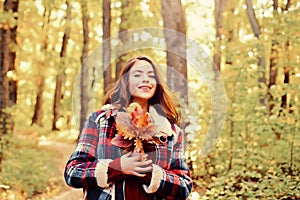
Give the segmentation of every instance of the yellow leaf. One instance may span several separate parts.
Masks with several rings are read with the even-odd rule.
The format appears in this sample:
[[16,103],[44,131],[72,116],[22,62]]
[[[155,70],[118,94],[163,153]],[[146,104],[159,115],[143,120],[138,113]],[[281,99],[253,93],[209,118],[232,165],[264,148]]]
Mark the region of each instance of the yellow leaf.
[[137,108],[137,110],[141,110],[142,109],[140,105],[137,103],[134,102],[130,104],[127,109],[128,112],[134,112]]
[[141,140],[137,138],[135,141],[135,145],[137,152],[144,153],[142,141]]

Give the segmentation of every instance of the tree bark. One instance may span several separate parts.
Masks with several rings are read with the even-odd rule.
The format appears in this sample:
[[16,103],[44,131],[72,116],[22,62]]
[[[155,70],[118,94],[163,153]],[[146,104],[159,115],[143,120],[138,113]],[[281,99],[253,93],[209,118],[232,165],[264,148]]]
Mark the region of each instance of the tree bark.
[[62,93],[62,89],[64,82],[65,76],[65,69],[64,64],[65,66],[64,60],[66,53],[68,42],[70,35],[70,28],[71,12],[71,8],[69,4],[69,1],[67,0],[66,3],[67,7],[66,14],[66,27],[62,42],[62,45],[60,55],[62,65],[62,69],[60,70],[59,68],[59,71],[56,77],[56,86],[54,96],[53,113],[53,117],[52,130],[59,130],[59,129],[56,124],[60,116],[60,101],[61,101],[63,97]]
[[[13,105],[15,105],[17,102],[17,80],[16,80],[13,78],[12,77],[9,81],[9,86],[10,106]],[[10,60],[9,71],[12,71],[14,74],[16,70],[15,67],[16,53],[14,49],[12,49],[14,48],[10,49]],[[18,26],[17,25],[11,28],[10,29],[10,36],[11,44],[15,45],[13,46],[17,45],[17,30]],[[18,12],[19,0],[14,0],[16,1],[12,1],[11,9],[15,15],[14,19],[17,20],[18,20],[17,14]]]
[[[181,4],[181,0],[161,0],[162,14],[163,21],[165,30],[164,31],[164,35],[166,43],[166,50],[167,72],[167,85],[173,92],[178,94],[181,99],[178,106],[185,107],[180,104],[181,101],[186,107],[188,104],[187,70],[186,51],[186,29],[185,14]],[[185,130],[189,123],[187,118],[180,123],[180,127]],[[184,133],[183,146],[187,147],[189,143],[187,140],[187,135]]]
[[[290,74],[289,72],[290,70],[288,66],[284,66],[284,83],[289,84],[290,80]],[[286,94],[282,96],[281,101],[281,107],[283,108],[287,108],[287,94]],[[287,59],[291,59],[289,57],[289,50],[290,42],[288,38],[287,41],[285,43],[285,50],[287,53]],[[288,10],[291,5],[291,1],[289,0],[287,2],[284,10],[287,11],[288,11]]]
[[258,38],[260,37],[261,33],[259,24],[254,11],[253,7],[252,0],[245,0],[245,1],[247,8],[247,12],[248,18],[250,22],[251,27],[255,37]]
[[[271,50],[270,60],[269,69],[269,81],[268,88],[270,91],[271,86],[276,84],[277,70],[277,65],[276,67],[279,57],[277,48],[279,44],[275,37],[272,39]],[[278,18],[278,0],[273,0],[273,12],[274,18]],[[269,112],[270,114],[274,106],[274,100],[272,95],[269,91],[269,101],[270,103],[269,108]],[[274,33],[275,35],[279,32],[278,31],[277,27],[274,27]]]
[[[17,45],[17,39],[16,41],[18,24],[17,22],[15,26],[9,23],[2,23],[0,30],[0,83],[1,81],[0,88],[0,173],[1,171],[1,165],[3,158],[3,152],[4,144],[2,140],[3,135],[9,133],[13,130],[14,126],[14,122],[11,114],[3,111],[3,109],[7,108],[16,104],[17,98],[17,80],[13,77],[8,78],[7,74],[9,71],[15,74],[15,65],[16,53],[13,47]],[[3,11],[6,13],[11,10],[13,13],[13,17],[16,22],[18,19],[18,14],[19,0],[4,0]]]
[[[289,84],[290,82],[290,78],[289,73],[290,69],[289,66],[284,66],[284,82],[285,84]],[[287,108],[291,106],[287,105],[287,94],[286,94],[282,96],[281,99],[281,107],[283,108]],[[289,50],[288,51],[290,44],[289,40],[287,40],[285,46],[285,51],[288,52]],[[288,54],[287,57],[288,61],[290,59],[289,57],[289,53],[286,54]]]
[[270,64],[269,66],[270,70],[270,74],[268,87],[270,88],[271,86],[276,84],[277,71],[277,67],[276,67],[278,60],[278,53],[277,46],[279,45],[276,39],[273,39],[272,42],[271,51]]
[[290,9],[291,4],[291,0],[287,0],[285,7],[283,10],[288,11],[289,7]]
[[104,94],[105,94],[108,88],[108,87],[112,82],[112,73],[110,61],[111,57],[111,49],[110,38],[111,14],[111,9],[110,4],[111,4],[110,0],[103,0],[102,8],[103,10],[103,21],[102,19],[103,25],[103,37],[102,52],[103,64],[103,68],[104,90]]
[[[258,40],[261,34],[260,27],[253,8],[252,0],[245,0],[245,1],[247,8],[247,13],[249,21],[250,22],[253,33]],[[258,56],[258,61],[257,65],[258,65],[259,78],[258,79],[260,89],[262,84],[266,85],[266,79],[265,59],[263,50],[263,46],[258,42],[257,47],[259,54],[262,54],[262,56]],[[260,97],[260,102],[263,106],[266,102],[264,97]]]
[[[223,14],[226,4],[226,0],[215,0],[215,13],[214,11],[215,16],[215,20],[216,36],[215,51],[213,57],[213,65],[214,63],[213,70],[216,71],[220,71],[221,69],[221,44],[222,40],[221,36],[222,36],[223,20]],[[217,78],[217,75],[216,76]]]
[[[121,11],[121,15],[120,17],[121,21],[118,34],[119,39],[121,43],[121,45],[129,41],[129,39],[127,31],[127,26],[125,26],[125,24],[128,20],[128,15],[125,13],[128,8],[130,4],[130,0],[123,0],[122,2]],[[124,64],[126,63],[126,60],[123,58],[127,55],[125,54],[118,58],[116,65],[116,72],[115,81],[117,80]]]
[[37,78],[37,82],[38,92],[36,97],[36,101],[34,110],[34,114],[32,118],[32,122],[31,125],[36,124],[39,126],[42,126],[42,119],[43,111],[42,107],[43,103],[43,95],[45,83],[45,77],[42,75]]
[[165,31],[165,35],[167,55],[167,83],[170,88],[174,92],[178,92],[181,99],[187,104],[188,100],[187,75],[186,48],[186,30],[185,15],[180,0],[161,0],[162,12],[163,21],[165,29],[171,29],[175,32]]
[[[16,53],[14,48],[18,44],[16,39],[17,35],[17,30],[18,26],[16,25],[6,24],[0,28],[0,66],[1,68],[0,73],[0,80],[1,84],[0,89],[0,118],[2,126],[1,131],[4,134],[13,129],[13,121],[8,113],[3,113],[2,109],[15,105],[17,100],[17,81],[15,77],[8,77],[7,74],[8,72],[12,72],[14,75],[16,70],[15,65]],[[17,21],[18,19],[18,9],[19,1],[5,0],[3,12],[8,12],[10,9],[14,14],[14,20]]]
[[88,95],[87,91],[88,83],[88,67],[86,63],[84,61],[85,58],[87,58],[88,53],[89,35],[88,37],[89,31],[88,22],[88,18],[87,1],[83,0],[81,2],[82,15],[83,35],[83,44],[81,60],[82,65],[81,70],[80,91],[80,118],[80,132],[81,132],[84,126],[86,120],[88,108]]
[[[43,96],[45,83],[45,79],[44,75],[38,75],[37,80],[37,84],[38,92],[36,97],[36,101],[34,110],[34,114],[32,118],[32,122],[31,125],[36,124],[39,126],[42,126],[43,104]],[[48,25],[50,22],[51,13],[51,9],[50,9],[46,7],[45,8],[43,17],[46,18],[46,22],[44,24],[43,22],[42,31],[45,35],[45,37],[43,40],[43,44],[41,48],[41,52],[46,55],[45,56],[44,60],[41,61],[41,65],[45,65],[47,63],[47,59],[48,37]]]

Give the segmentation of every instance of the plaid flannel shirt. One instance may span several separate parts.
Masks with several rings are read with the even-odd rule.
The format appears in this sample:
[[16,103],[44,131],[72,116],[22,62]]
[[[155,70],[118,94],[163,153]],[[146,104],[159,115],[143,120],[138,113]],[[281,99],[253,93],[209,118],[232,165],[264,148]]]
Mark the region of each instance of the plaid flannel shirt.
[[[109,163],[115,159],[121,157],[122,153],[122,149],[109,143],[117,132],[114,117],[112,117],[112,110],[103,110],[103,109],[91,114],[88,119],[78,141],[75,149],[66,165],[64,174],[66,183],[70,186],[77,188],[83,188],[85,193],[83,200],[89,200],[116,199],[124,194],[123,188],[114,187],[114,183],[107,183],[107,171]],[[190,172],[185,160],[182,142],[183,133],[177,125],[172,124],[172,128],[175,132],[172,136],[165,138],[166,142],[156,145],[156,159],[153,165],[153,169],[151,181],[149,186],[144,185],[144,190],[148,193],[155,193],[155,199],[174,199],[183,200],[187,198],[192,188],[192,181],[190,176]]]

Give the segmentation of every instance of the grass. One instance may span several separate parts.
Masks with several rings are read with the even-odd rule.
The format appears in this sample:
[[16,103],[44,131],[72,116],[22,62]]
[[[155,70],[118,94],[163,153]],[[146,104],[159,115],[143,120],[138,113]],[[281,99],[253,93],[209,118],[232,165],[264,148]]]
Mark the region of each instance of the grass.
[[33,133],[31,134],[26,134],[18,133],[19,136],[12,135],[8,138],[2,138],[9,143],[5,147],[3,152],[4,158],[1,165],[1,170],[0,182],[2,186],[0,190],[0,199],[32,199],[34,196],[51,191],[59,184],[57,179],[53,178],[58,176],[59,172],[57,167],[57,154],[55,150],[42,148],[37,145],[38,138],[38,134]]

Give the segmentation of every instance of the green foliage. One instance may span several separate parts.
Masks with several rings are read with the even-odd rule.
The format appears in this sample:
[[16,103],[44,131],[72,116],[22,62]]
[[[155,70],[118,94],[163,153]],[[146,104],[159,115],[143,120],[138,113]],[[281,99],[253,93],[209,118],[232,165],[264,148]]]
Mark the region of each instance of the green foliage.
[[[299,146],[300,143],[299,124],[290,118],[297,118],[299,122],[299,114],[295,112],[288,114],[288,118],[285,114],[268,116],[268,114],[261,109],[257,108],[249,101],[242,103],[236,104],[234,113],[228,113],[226,123],[219,142],[215,149],[211,152],[207,158],[199,160],[194,164],[195,191],[198,191],[204,199],[282,199],[286,198],[295,199],[300,197],[300,187],[299,182],[300,164],[299,159],[300,155]],[[248,96],[239,96],[240,100]],[[281,135],[280,140],[277,135]],[[286,109],[281,112],[286,112]]]
[[8,194],[12,191],[17,194],[21,194],[23,198],[30,198],[34,195],[47,192],[55,183],[51,181],[51,177],[57,176],[58,172],[55,161],[53,159],[56,155],[54,151],[44,149],[37,147],[35,142],[32,142],[36,136],[29,136],[22,138],[22,139],[10,136],[10,138],[4,138],[4,140],[8,142],[9,145],[6,145],[6,149],[4,149],[4,159],[1,165],[1,175],[0,180],[1,184],[9,187],[7,191],[2,191],[2,198]]
[[[299,6],[284,12],[279,12],[277,17],[272,16],[272,10],[269,6],[262,8],[266,15],[261,15],[257,12],[263,35],[259,40],[246,38],[252,33],[247,21],[247,16],[239,4],[229,4],[224,14],[223,41],[225,51],[221,53],[224,59],[221,71],[226,90],[227,102],[227,117],[218,144],[205,158],[197,158],[197,154],[190,154],[193,167],[194,189],[191,199],[300,199],[300,133],[300,115],[299,111],[300,105],[300,80],[299,75],[300,69],[298,47],[299,49],[299,18],[296,17],[295,10],[299,13]],[[202,121],[202,129],[198,131],[195,138],[190,146],[190,152],[196,152],[200,149],[202,136],[207,130],[209,122],[208,117],[211,113],[211,107],[203,107],[200,117]],[[269,67],[271,58],[276,58],[276,84],[269,87],[270,73]],[[266,83],[259,83],[258,79],[262,74],[262,70],[256,65],[260,56],[265,56]],[[206,91],[202,90],[202,95],[197,94],[197,99],[201,99],[203,105],[210,105],[210,98],[203,98]],[[278,43],[274,46],[278,54],[271,54],[272,39]],[[284,73],[289,70],[289,81],[284,80]],[[257,44],[261,44],[262,49],[257,49]],[[260,103],[260,99],[264,99],[265,103]],[[282,98],[286,97],[285,106]]]

